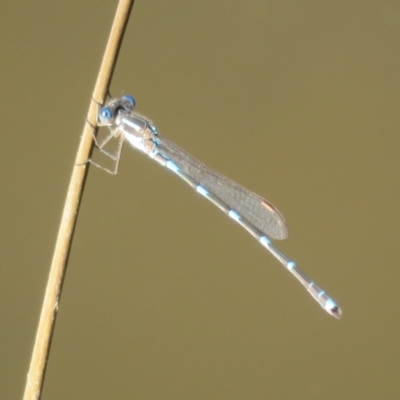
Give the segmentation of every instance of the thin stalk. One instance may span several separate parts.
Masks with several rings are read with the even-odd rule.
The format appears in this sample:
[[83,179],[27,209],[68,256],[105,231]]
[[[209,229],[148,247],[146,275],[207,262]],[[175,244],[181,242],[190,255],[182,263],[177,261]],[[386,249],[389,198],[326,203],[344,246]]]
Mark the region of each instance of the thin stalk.
[[90,122],[85,124],[78,149],[67,194],[56,243],[38,326],[23,399],[28,400],[37,400],[41,397],[47,362],[50,353],[51,341],[53,335],[62,288],[67,266],[79,209],[85,183],[90,163],[84,164],[90,157],[93,149],[93,141],[92,130],[97,122],[98,103],[103,104],[107,94],[119,52],[134,0],[120,0],[108,40],[89,108],[87,119]]

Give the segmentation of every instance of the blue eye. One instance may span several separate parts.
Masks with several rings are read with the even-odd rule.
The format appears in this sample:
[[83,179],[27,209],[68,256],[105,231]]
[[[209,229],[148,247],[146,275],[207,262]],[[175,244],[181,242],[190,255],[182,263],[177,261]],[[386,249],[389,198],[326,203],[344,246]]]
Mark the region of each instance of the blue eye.
[[123,103],[125,109],[131,111],[135,108],[136,104],[136,103],[135,99],[131,96],[130,95],[126,95],[121,98],[121,100]]
[[103,123],[107,123],[111,121],[112,117],[112,115],[111,111],[109,107],[104,107],[100,110],[99,115],[99,121]]

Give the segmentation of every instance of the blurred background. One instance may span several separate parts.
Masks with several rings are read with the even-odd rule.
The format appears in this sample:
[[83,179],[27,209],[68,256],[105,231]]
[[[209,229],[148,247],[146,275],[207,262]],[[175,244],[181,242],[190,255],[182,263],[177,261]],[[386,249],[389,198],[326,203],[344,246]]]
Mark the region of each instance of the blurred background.
[[[133,94],[137,100],[137,110],[155,121],[160,134],[178,144],[203,162],[271,201],[285,215],[289,228],[289,239],[275,243],[340,304],[344,313],[340,322],[325,313],[285,269],[240,227],[169,172],[126,145],[117,177],[90,167],[61,300],[42,399],[321,399],[391,399],[400,396],[399,363],[399,200],[400,3],[395,1],[283,1],[267,0],[189,2],[182,0],[135,2],[111,88],[112,95]],[[0,75],[2,120],[1,195],[0,309],[1,399],[17,399],[22,397],[61,212],[89,102],[117,4],[116,1],[84,1],[19,3],[4,0],[0,7],[1,52]]]

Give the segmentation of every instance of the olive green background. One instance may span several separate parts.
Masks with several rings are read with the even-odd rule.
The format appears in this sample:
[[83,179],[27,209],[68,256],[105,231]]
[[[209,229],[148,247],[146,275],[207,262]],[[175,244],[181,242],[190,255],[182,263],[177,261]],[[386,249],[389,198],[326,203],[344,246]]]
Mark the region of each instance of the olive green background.
[[[156,122],[159,132],[210,166],[270,200],[284,214],[289,226],[289,239],[275,243],[340,304],[345,314],[339,322],[324,312],[286,270],[248,234],[206,200],[195,194],[183,181],[128,146],[124,150],[119,173],[115,178],[95,168],[90,168],[64,286],[45,382],[42,400],[87,399],[397,399],[400,395],[399,340],[400,223],[399,150],[400,54],[400,3],[396,1],[279,1],[275,0],[219,1],[136,1],[110,90],[114,97],[128,92],[136,97],[138,110]],[[92,90],[115,11],[116,1],[2,2],[0,6],[1,169],[0,336],[0,399],[21,399],[62,208]]]

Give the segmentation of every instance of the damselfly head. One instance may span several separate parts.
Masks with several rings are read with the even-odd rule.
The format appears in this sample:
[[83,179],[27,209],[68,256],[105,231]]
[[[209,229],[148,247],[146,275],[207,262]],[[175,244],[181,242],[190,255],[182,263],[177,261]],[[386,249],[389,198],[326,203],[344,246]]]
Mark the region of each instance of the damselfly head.
[[131,95],[126,95],[119,99],[115,99],[110,101],[104,106],[100,109],[98,117],[98,121],[100,125],[104,126],[108,126],[113,124],[114,120],[120,113],[125,114],[129,114],[134,108],[136,104],[135,100]]

